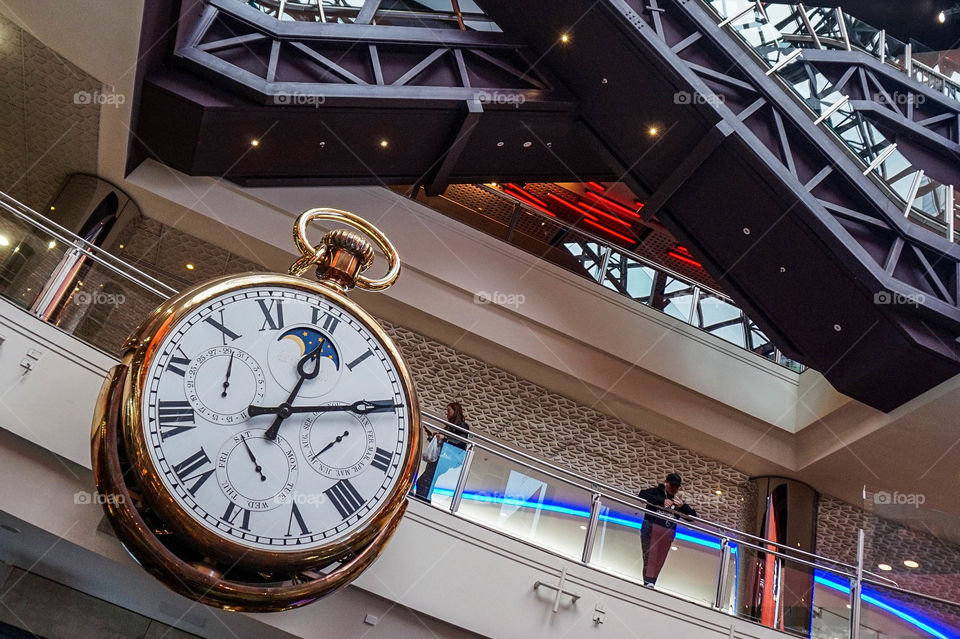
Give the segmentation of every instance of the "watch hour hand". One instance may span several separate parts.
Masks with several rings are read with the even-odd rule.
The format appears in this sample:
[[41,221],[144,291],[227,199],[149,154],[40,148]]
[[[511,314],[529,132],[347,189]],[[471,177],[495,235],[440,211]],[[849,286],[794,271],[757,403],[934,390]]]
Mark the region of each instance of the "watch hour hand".
[[[317,347],[305,355],[298,361],[297,368],[299,379],[285,402],[274,411],[268,411],[277,415],[275,420],[265,433],[265,437],[270,440],[275,440],[281,424],[291,413],[291,404],[296,398],[304,382],[308,379],[313,379],[317,377],[320,371],[319,353],[323,345],[322,339]],[[313,360],[312,370],[307,370],[307,364]],[[254,416],[254,412],[250,412],[249,416]],[[251,409],[256,408],[251,405]]]

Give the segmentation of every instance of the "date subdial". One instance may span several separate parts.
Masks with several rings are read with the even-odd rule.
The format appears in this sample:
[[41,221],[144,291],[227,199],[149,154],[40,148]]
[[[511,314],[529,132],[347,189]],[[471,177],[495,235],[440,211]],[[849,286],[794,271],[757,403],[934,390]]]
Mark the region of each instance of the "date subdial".
[[[300,430],[300,446],[305,459],[314,470],[325,477],[336,480],[354,477],[367,468],[373,460],[377,449],[375,432],[367,415],[338,412],[336,413],[320,413],[312,416],[303,423]],[[342,402],[332,402],[328,405],[347,405]]]
[[211,422],[218,424],[240,424],[248,419],[247,407],[264,399],[266,385],[263,370],[252,356],[242,350],[229,346],[210,348],[196,356],[192,361],[183,379],[187,398],[198,415]]
[[296,453],[288,441],[279,436],[273,440],[265,438],[263,429],[250,429],[234,435],[220,449],[216,463],[216,471],[218,483],[228,499],[241,508],[252,511],[263,511],[270,510],[288,502],[298,479],[299,465]]

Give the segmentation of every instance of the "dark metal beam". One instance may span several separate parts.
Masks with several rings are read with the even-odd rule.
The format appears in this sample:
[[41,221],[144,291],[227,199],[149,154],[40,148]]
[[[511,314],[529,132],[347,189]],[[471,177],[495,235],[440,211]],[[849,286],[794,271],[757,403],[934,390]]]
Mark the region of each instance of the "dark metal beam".
[[354,24],[362,24],[366,25],[371,24],[376,12],[381,4],[381,0],[365,0],[365,1],[361,9],[354,22]]
[[448,185],[449,178],[479,121],[483,111],[481,103],[476,99],[465,102],[465,113],[449,147],[438,161],[439,165],[436,172],[425,185],[425,191],[428,196],[440,195]]
[[693,174],[712,154],[733,131],[725,122],[721,122],[714,126],[709,132],[685,158],[662,184],[647,198],[640,212],[644,220],[649,221],[661,210],[670,198],[675,193],[690,179]]

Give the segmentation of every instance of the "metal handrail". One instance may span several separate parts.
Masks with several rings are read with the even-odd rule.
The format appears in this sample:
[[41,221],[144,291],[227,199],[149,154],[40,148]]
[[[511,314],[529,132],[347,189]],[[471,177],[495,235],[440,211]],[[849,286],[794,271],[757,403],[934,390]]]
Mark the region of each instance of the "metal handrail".
[[[179,293],[176,289],[91,243],[68,229],[44,216],[0,191],[0,208],[6,210],[29,225],[56,239],[125,279],[150,292],[163,298]],[[110,263],[110,259],[122,265],[122,267]],[[142,277],[150,283],[140,280],[137,276]],[[134,275],[127,271],[133,271]]]
[[[646,502],[641,498],[624,490],[543,460],[478,433],[471,431],[466,437],[451,430],[455,425],[427,411],[421,410],[421,415],[443,426],[432,425],[428,427],[432,430],[442,431],[445,437],[452,437],[458,440],[500,456],[508,456],[490,446],[507,450],[516,459],[511,460],[525,467],[589,492],[600,492],[605,496],[624,504],[655,515],[663,514],[632,502],[637,501]],[[774,545],[785,548],[787,551],[830,563],[850,569],[855,569],[854,565],[795,548],[742,531],[718,522],[703,519],[699,517],[684,515],[686,520],[724,531],[720,536],[749,538],[767,545]],[[712,534],[717,534],[716,530],[694,526],[695,529]],[[572,481],[559,476],[554,473],[561,473],[570,477],[574,477],[579,481]],[[475,443],[478,439],[489,446]],[[882,579],[887,579],[880,575],[875,575]]]

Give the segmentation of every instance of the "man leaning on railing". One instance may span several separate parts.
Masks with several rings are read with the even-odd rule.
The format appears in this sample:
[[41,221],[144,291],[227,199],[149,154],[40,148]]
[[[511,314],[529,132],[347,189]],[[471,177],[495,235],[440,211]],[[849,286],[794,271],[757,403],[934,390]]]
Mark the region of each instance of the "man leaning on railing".
[[652,511],[663,512],[660,516],[649,513],[644,515],[640,533],[642,550],[644,585],[651,588],[655,587],[656,581],[669,553],[676,534],[676,519],[681,514],[696,517],[696,511],[677,495],[683,480],[678,473],[671,473],[666,476],[665,482],[641,491],[638,496],[648,503]]

